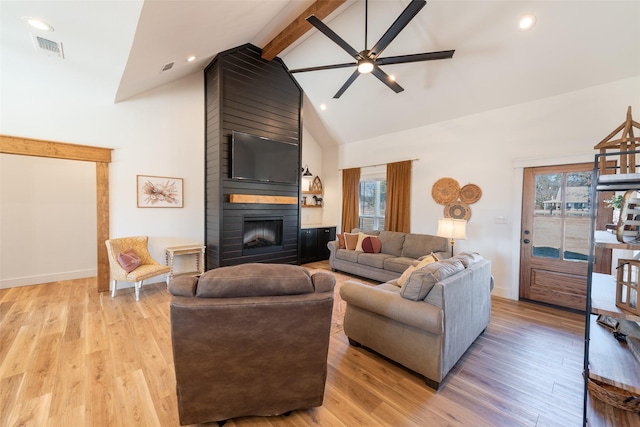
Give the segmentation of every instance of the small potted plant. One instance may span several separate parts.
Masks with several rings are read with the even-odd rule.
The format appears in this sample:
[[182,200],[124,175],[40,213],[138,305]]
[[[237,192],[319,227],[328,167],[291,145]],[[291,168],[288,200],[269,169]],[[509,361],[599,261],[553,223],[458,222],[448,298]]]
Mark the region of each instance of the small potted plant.
[[604,201],[607,207],[613,209],[613,223],[616,224],[618,223],[620,215],[620,211],[622,204],[623,199],[623,195],[615,195],[610,199]]

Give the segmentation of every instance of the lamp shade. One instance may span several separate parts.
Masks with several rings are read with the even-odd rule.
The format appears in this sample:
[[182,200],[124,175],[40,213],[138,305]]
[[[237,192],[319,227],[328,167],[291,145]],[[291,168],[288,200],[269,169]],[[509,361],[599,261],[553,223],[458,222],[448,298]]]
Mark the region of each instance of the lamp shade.
[[437,235],[441,237],[445,237],[451,239],[466,240],[466,225],[467,221],[463,219],[445,218],[440,218],[438,225]]

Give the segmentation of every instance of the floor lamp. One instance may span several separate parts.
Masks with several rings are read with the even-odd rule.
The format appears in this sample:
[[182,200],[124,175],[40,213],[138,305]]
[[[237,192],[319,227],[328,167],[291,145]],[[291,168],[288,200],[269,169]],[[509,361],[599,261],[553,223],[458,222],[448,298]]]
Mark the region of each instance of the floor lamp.
[[467,240],[466,233],[466,225],[467,221],[463,219],[445,218],[439,219],[437,234],[438,236],[443,237],[450,239],[451,251],[451,257],[454,253],[454,247],[455,239],[463,240]]

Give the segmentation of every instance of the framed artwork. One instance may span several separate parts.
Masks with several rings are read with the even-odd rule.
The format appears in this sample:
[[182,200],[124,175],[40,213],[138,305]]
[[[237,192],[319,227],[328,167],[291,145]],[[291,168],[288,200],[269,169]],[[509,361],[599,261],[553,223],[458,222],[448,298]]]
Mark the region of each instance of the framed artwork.
[[179,178],[141,175],[137,175],[137,207],[142,208],[181,208],[184,206],[183,199],[183,179]]

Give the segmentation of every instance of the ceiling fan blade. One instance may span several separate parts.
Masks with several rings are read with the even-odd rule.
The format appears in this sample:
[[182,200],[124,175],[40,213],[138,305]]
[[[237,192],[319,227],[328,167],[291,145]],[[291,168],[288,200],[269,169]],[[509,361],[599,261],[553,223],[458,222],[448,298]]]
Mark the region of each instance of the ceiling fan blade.
[[356,69],[354,72],[348,79],[345,83],[334,96],[335,99],[339,98],[346,90],[355,80],[360,74]]
[[359,57],[359,52],[354,49],[332,30],[327,26],[319,19],[314,15],[312,15],[307,18],[307,21],[328,37],[335,43],[337,44],[351,56],[358,60]]
[[426,1],[422,0],[412,0],[411,2],[370,51],[370,57],[375,59],[391,43],[402,30],[426,4]]
[[378,66],[374,65],[374,67],[371,73],[381,81],[395,92],[398,93],[404,90],[400,85],[389,77],[385,72],[381,70]]
[[384,65],[405,63],[425,61],[433,60],[448,59],[452,58],[455,50],[450,50],[446,51],[432,52],[425,53],[405,55],[391,57],[379,58],[375,60],[375,64],[380,65]]
[[353,62],[349,63],[336,64],[332,65],[320,66],[301,68],[297,69],[289,70],[290,73],[297,73],[302,72],[315,71],[333,69],[352,67],[354,67],[358,64],[356,62]]

